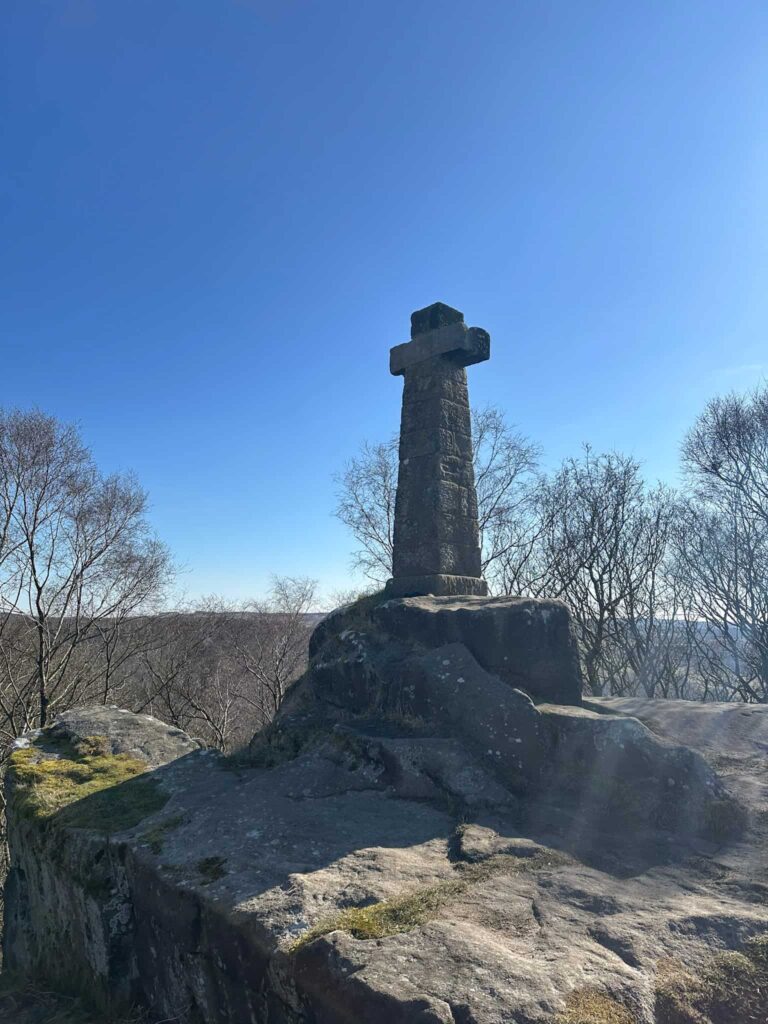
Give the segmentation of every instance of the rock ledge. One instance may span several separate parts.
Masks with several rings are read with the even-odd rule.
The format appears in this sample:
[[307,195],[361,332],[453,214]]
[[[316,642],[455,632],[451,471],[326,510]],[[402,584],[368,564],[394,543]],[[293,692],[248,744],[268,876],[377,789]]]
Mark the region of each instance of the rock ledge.
[[[672,960],[702,972],[719,952],[741,948],[768,930],[768,870],[762,826],[768,801],[754,753],[768,737],[768,708],[749,733],[752,746],[731,764],[730,787],[688,746],[685,724],[669,729],[672,743],[611,705],[536,703],[530,695],[478,661],[460,604],[422,599],[351,608],[326,620],[314,637],[310,670],[291,694],[269,736],[258,739],[251,765],[230,762],[153,719],[110,708],[85,709],[65,715],[54,728],[31,737],[21,761],[140,760],[163,799],[121,830],[100,827],[104,796],[119,802],[130,780],[74,800],[79,828],[59,808],[33,818],[16,813],[18,788],[29,780],[12,767],[7,778],[12,868],[7,887],[4,947],[9,967],[68,985],[76,978],[106,1006],[136,1004],[185,1024],[383,1024],[567,1024],[573,1007],[600,1004],[632,1024],[670,1024],[657,1011],[659,964]],[[753,813],[749,831],[740,838],[733,789],[743,785]],[[516,606],[510,614],[543,623],[545,608]],[[665,712],[652,708],[657,729]]]

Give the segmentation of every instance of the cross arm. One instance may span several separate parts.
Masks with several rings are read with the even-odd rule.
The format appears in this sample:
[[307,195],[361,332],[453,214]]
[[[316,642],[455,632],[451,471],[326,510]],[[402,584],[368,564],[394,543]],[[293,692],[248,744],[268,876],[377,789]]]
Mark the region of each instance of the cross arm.
[[484,329],[473,327],[469,328],[462,322],[455,322],[439,327],[416,336],[409,342],[393,347],[390,351],[390,372],[394,375],[402,375],[410,367],[427,360],[444,357],[457,366],[466,366],[487,360],[490,356],[490,336]]

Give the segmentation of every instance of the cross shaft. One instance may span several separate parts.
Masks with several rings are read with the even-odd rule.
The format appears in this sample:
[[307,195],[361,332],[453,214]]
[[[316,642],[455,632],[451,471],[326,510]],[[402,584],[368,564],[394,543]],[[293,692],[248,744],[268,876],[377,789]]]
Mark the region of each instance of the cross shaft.
[[491,339],[481,328],[467,328],[462,313],[440,302],[412,314],[412,340],[390,350],[390,371],[404,378],[394,535],[393,576],[386,587],[389,594],[486,594],[488,585],[482,580],[477,507],[472,455],[471,425],[465,366],[489,359]]

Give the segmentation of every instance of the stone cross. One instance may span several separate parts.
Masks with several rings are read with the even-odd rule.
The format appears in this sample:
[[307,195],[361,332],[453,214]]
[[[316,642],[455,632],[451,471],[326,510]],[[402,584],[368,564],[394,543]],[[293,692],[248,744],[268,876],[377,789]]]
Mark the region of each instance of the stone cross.
[[476,492],[474,477],[470,414],[465,366],[490,359],[490,339],[486,330],[466,327],[462,313],[440,302],[411,314],[411,341],[390,349],[390,372],[404,377],[394,534],[393,577],[386,585],[388,595],[487,595],[487,583],[482,579]]

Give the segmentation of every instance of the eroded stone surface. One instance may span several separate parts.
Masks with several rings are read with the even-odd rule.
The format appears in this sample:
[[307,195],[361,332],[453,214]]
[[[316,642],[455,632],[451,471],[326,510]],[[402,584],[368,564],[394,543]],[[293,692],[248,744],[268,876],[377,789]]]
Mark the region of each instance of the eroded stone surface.
[[[275,768],[233,768],[205,750],[185,753],[152,772],[170,797],[162,812],[122,834],[109,837],[76,830],[26,830],[11,819],[14,870],[25,882],[9,893],[9,909],[25,939],[17,949],[17,966],[35,970],[43,963],[59,963],[65,947],[67,971],[85,973],[149,1005],[155,1017],[219,1024],[381,1024],[421,1022],[499,1024],[504,1021],[552,1024],[572,990],[593,985],[631,1009],[638,1024],[653,1024],[655,967],[661,958],[678,957],[691,967],[768,929],[768,867],[762,818],[738,844],[670,845],[649,830],[575,837],[566,818],[521,817],[519,805],[456,809],[451,802],[408,793],[409,776],[426,772],[439,792],[443,773],[454,780],[461,755],[455,741],[404,733],[378,737],[345,727]],[[433,916],[412,930],[368,941],[337,929],[296,950],[295,939],[340,909],[413,893],[460,878],[464,864],[494,866],[437,907]],[[734,786],[757,768],[748,754],[737,754],[732,763]],[[759,709],[753,743],[768,743],[768,709]],[[106,711],[101,726],[124,735],[126,714]],[[152,725],[139,717],[131,726],[149,733],[140,745],[152,748]],[[28,901],[29,888],[43,885],[49,900]]]
[[535,701],[577,705],[581,703],[582,682],[576,641],[566,606],[560,601],[517,598],[447,597],[415,597],[383,602],[372,613],[374,624],[399,639],[432,647],[454,642],[463,644],[483,667],[514,687],[525,690]]
[[[768,929],[764,806],[754,802],[750,832],[737,835],[734,793],[756,770],[752,747],[731,760],[730,792],[700,754],[683,746],[691,718],[677,715],[673,742],[600,702],[588,707],[540,703],[479,662],[471,649],[473,607],[486,624],[482,648],[493,648],[494,616],[486,602],[421,601],[367,601],[329,616],[312,637],[310,669],[285,702],[274,728],[257,749],[272,768],[234,765],[153,719],[106,707],[76,712],[52,730],[61,740],[102,734],[110,751],[143,758],[167,800],[164,807],[118,835],[69,827],[55,816],[44,824],[15,814],[13,770],[7,780],[12,868],[7,891],[6,953],[10,966],[25,973],[84,978],[90,991],[147,1007],[155,1017],[200,1024],[389,1024],[394,1021],[448,1024],[554,1023],[572,991],[595,986],[632,1010],[636,1024],[654,1024],[654,977],[659,958],[674,956],[693,966]],[[339,926],[339,913],[376,904],[402,905],[404,900],[426,909],[413,921],[368,939]],[[559,608],[514,603],[505,611],[534,634],[554,623],[563,638]],[[768,738],[768,717],[751,727],[755,745]],[[48,750],[51,734],[29,738]],[[664,710],[655,709],[656,728],[664,731]],[[495,652],[503,663],[503,628]]]
[[[656,736],[635,718],[602,714],[576,706],[581,680],[567,609],[557,601],[422,597],[410,599],[368,600],[335,613],[317,627],[310,646],[311,667],[277,716],[277,735],[287,737],[324,731],[339,723],[352,729],[383,728],[387,722],[416,722],[422,735],[449,737],[463,746],[466,758],[488,771],[515,797],[536,805],[537,816],[556,807],[580,836],[609,827],[659,829],[678,834],[699,835],[737,830],[741,813],[700,754]],[[572,703],[534,703],[529,696],[554,691]]]
[[54,737],[70,738],[84,738],[97,735],[107,737],[109,750],[113,754],[124,754],[144,760],[150,767],[157,767],[186,754],[199,750],[203,746],[200,742],[189,737],[185,732],[149,715],[136,715],[112,706],[99,705],[75,709],[62,713],[49,733]]

